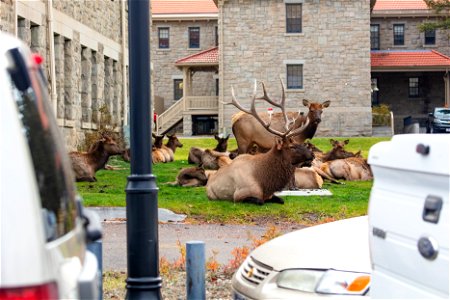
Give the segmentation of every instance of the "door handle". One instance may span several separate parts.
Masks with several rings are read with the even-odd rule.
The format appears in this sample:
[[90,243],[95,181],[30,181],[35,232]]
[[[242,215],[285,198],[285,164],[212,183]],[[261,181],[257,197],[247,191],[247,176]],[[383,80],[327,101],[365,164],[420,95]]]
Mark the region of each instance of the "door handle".
[[442,207],[443,202],[441,197],[429,195],[425,200],[424,208],[422,217],[424,221],[437,224],[439,220],[440,214]]

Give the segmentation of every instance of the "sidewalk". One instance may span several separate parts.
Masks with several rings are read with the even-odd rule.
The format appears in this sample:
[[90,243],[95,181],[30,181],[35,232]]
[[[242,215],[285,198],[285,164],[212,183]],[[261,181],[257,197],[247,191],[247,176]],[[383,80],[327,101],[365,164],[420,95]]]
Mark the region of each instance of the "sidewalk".
[[[167,210],[159,209],[159,214],[160,222],[169,222],[159,224],[158,232],[159,236],[159,257],[164,257],[172,262],[180,257],[179,247],[177,245],[178,240],[183,246],[189,241],[201,241],[205,242],[205,249],[206,259],[215,255],[215,259],[221,264],[228,264],[232,256],[232,250],[237,247],[248,246],[252,244],[251,237],[260,238],[267,230],[266,226],[248,225],[194,224],[185,224],[180,221],[174,221],[169,219],[184,218],[183,215],[177,215]],[[114,208],[100,209],[99,207],[98,211],[103,221],[103,271],[111,270],[122,271],[127,271],[126,231],[125,208]],[[300,225],[294,224],[291,226],[286,226],[278,229],[284,233],[302,228]]]

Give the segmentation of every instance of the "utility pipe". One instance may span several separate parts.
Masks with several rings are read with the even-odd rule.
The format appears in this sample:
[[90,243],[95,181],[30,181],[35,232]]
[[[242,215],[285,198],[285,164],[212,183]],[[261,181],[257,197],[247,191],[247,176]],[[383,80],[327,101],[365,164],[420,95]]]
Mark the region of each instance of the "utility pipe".
[[54,41],[53,26],[53,0],[47,0],[46,4],[47,14],[47,30],[49,49],[49,63],[48,61],[50,71],[51,95],[51,99],[53,110],[56,117],[57,115],[57,101],[56,82],[55,59]]

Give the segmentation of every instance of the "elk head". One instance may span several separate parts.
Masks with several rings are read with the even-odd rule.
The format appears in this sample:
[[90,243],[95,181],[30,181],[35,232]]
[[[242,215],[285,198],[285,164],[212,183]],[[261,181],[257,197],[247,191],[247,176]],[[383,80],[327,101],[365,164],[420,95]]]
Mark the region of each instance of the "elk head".
[[320,104],[321,103],[312,103],[308,100],[307,99],[303,99],[303,105],[307,107],[308,107],[309,111],[307,116],[309,120],[313,123],[317,125],[321,122],[321,116],[324,108],[326,108],[330,105],[330,101],[326,101]]
[[226,137],[222,137],[216,134],[215,133],[214,137],[217,141],[218,143],[214,150],[221,152],[226,152],[228,144],[228,140],[230,136],[230,134],[229,133]]

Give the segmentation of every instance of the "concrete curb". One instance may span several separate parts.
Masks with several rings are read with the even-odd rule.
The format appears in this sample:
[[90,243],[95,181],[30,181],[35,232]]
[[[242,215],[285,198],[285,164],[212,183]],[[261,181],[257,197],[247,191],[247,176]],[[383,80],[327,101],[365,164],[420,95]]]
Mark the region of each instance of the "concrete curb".
[[[107,221],[117,219],[122,219],[126,220],[126,207],[87,207],[87,209],[91,210],[97,213],[102,221]],[[183,222],[187,216],[183,214],[176,214],[168,209],[160,208],[158,210],[158,222]]]

